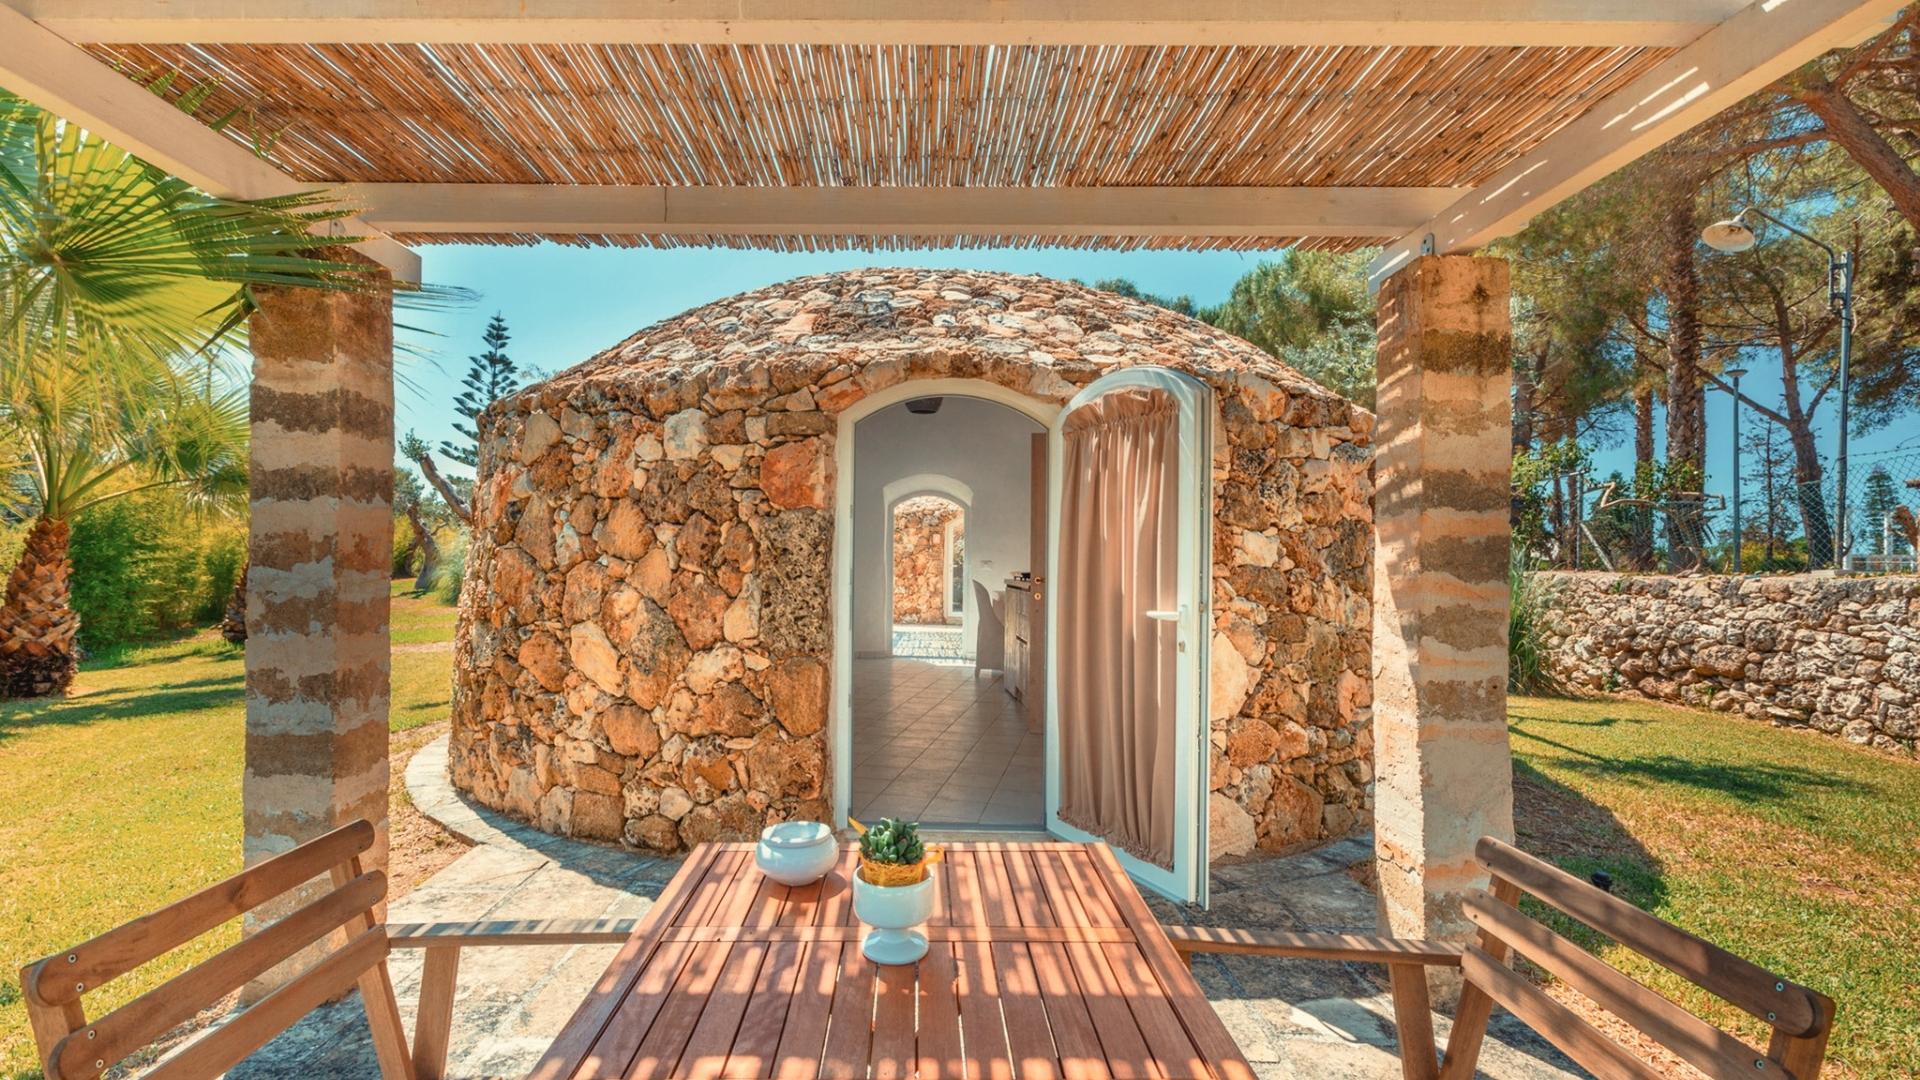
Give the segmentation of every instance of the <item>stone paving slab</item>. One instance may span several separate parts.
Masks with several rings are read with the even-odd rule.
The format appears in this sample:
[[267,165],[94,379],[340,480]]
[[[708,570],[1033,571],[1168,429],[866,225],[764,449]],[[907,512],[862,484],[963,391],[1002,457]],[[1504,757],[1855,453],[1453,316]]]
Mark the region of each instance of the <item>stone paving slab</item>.
[[[391,907],[392,922],[530,918],[634,917],[647,911],[679,863],[547,834],[463,802],[446,781],[444,738],[415,754],[405,778],[417,808],[477,845]],[[1207,955],[1194,964],[1197,979],[1263,1080],[1397,1080],[1401,1076],[1385,974],[1368,965]],[[532,1066],[617,950],[617,945],[470,949],[462,954],[448,1077],[465,1079],[521,1076]],[[1212,874],[1212,908],[1206,912],[1153,897],[1151,904],[1163,922],[1201,925],[1372,932],[1375,900],[1346,870],[1372,856],[1370,838],[1355,836],[1301,855],[1218,866]],[[354,994],[314,1013],[228,1075],[253,1080],[378,1076],[359,998]],[[1496,1017],[1482,1057],[1480,1075],[1491,1080],[1585,1076],[1528,1029],[1503,1014]],[[421,953],[397,952],[391,965],[402,1012],[410,1030],[418,997]],[[1449,1021],[1436,1014],[1436,1034],[1444,1041]]]

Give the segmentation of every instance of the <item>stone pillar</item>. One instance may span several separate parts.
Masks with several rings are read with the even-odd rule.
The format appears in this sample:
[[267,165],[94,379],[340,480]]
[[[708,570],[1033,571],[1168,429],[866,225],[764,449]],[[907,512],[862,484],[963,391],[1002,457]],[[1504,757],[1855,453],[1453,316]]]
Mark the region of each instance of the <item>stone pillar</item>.
[[[375,823],[378,841],[364,860],[369,868],[386,866],[389,770],[389,584],[393,523],[393,338],[390,294],[273,287],[256,290],[259,307],[249,326],[252,351],[249,582],[247,611],[244,853],[249,865],[360,817]],[[287,910],[285,903],[249,919],[249,930]]]
[[1374,671],[1377,866],[1383,930],[1396,935],[1459,940],[1471,933],[1460,906],[1463,893],[1486,884],[1473,859],[1473,847],[1480,835],[1513,836],[1511,760],[1505,719],[1508,605],[1511,338],[1508,265],[1502,260],[1452,255],[1420,257],[1386,280],[1379,294]]

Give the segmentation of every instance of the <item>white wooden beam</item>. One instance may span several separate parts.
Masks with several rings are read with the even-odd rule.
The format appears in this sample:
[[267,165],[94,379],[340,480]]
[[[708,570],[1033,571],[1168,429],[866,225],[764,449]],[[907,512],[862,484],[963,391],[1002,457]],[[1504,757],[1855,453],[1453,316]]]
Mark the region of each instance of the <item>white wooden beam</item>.
[[[79,124],[155,166],[216,196],[261,199],[315,189],[316,185],[300,183],[253,154],[14,10],[0,5],[0,86],[71,122]],[[348,220],[334,225],[342,234],[367,238],[356,247],[388,268],[399,281],[417,282],[421,276],[419,255],[362,221]]]
[[129,43],[654,43],[1266,45],[1633,45],[1680,47],[1739,9],[1742,0],[1179,0],[944,0],[934,3],[875,0],[407,0],[3,0],[71,41]]
[[1830,49],[1855,44],[1889,22],[1908,0],[1761,0],[1748,7],[1586,112],[1531,151],[1385,249],[1372,266],[1372,286],[1425,250],[1440,254],[1474,249],[1523,229],[1532,218],[1747,97]]
[[340,196],[381,229],[394,233],[467,233],[930,236],[959,235],[1393,237],[1453,201],[1461,189],[1351,187],[1319,188],[1143,187],[1119,188],[799,187],[692,187],[386,183],[343,185]]

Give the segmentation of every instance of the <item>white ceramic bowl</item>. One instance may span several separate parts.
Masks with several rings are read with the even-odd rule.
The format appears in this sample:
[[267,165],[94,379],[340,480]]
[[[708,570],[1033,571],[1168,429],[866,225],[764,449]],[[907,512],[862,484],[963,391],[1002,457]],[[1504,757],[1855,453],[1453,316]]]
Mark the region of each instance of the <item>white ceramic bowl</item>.
[[832,828],[823,823],[808,821],[791,821],[767,826],[763,831],[755,853],[756,863],[764,874],[775,881],[790,886],[808,885],[819,880],[838,862],[839,850]]
[[862,951],[868,959],[878,964],[901,965],[917,963],[929,950],[926,935],[914,929],[927,921],[933,912],[934,880],[930,874],[917,884],[905,886],[878,886],[868,883],[856,872],[854,876],[854,908],[857,918],[872,928],[863,940]]

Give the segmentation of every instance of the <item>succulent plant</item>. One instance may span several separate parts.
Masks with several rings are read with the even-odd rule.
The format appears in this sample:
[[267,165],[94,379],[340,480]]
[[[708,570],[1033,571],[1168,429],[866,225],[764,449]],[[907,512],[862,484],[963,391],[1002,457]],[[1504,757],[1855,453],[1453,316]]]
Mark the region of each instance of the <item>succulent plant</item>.
[[918,833],[919,823],[884,817],[861,836],[861,856],[871,863],[902,865],[913,865],[922,861],[927,853]]

